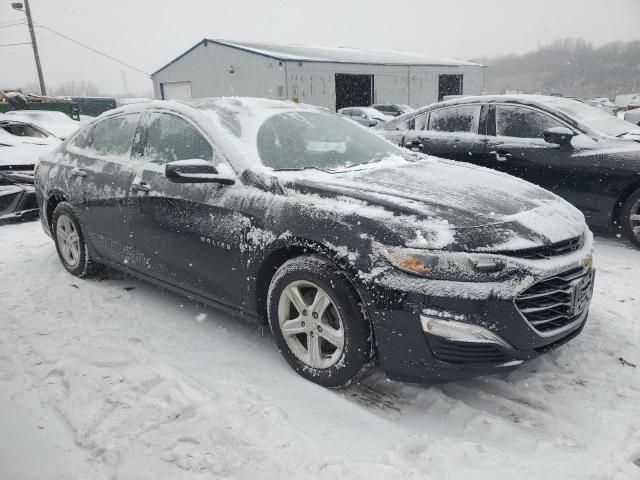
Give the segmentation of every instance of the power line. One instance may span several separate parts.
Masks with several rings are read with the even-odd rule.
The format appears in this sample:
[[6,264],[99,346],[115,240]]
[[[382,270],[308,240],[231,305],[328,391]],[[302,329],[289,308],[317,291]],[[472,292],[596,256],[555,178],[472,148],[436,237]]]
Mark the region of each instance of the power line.
[[7,28],[20,25],[24,25],[25,23],[25,21],[21,21],[21,22],[10,23],[6,24],[0,24],[0,28]]
[[19,43],[1,44],[0,43],[0,47],[5,47],[21,45],[29,45],[32,43],[30,42],[21,42]]
[[95,49],[81,42],[71,38],[54,30],[50,28],[40,24],[36,24],[36,27],[44,29],[56,35],[91,51],[107,58],[129,68],[138,72],[148,77],[151,75],[138,68],[105,53]]

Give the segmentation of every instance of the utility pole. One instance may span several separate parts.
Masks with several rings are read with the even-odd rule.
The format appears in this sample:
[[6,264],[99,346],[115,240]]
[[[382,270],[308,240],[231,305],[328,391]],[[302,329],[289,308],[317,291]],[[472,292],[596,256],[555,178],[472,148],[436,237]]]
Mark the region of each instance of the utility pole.
[[[46,90],[44,81],[43,74],[38,51],[37,42],[30,9],[29,0],[24,0],[24,11],[27,18],[27,22],[31,39],[35,60],[39,81],[41,93],[44,97],[46,94]],[[22,10],[22,4],[18,3],[12,3],[11,5],[14,9],[18,10]]]

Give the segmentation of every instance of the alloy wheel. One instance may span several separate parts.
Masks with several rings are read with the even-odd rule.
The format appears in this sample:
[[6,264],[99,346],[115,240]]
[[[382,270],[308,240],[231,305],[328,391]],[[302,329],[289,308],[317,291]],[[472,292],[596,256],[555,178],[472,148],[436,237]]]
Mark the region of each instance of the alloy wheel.
[[312,282],[299,280],[291,283],[285,287],[280,297],[278,308],[278,318],[280,329],[287,345],[293,354],[301,361],[308,366],[315,369],[327,369],[336,364],[342,356],[345,344],[345,334],[343,321],[331,297],[321,288]]
[[68,216],[63,214],[58,217],[56,228],[56,237],[63,259],[68,266],[75,267],[80,262],[80,240],[78,232],[73,222]]

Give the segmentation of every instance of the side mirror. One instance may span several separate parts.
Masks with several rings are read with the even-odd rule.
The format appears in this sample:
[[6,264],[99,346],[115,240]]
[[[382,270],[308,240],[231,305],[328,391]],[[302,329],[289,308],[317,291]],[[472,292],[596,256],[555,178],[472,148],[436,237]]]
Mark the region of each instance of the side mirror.
[[222,175],[210,162],[200,159],[193,159],[189,160],[180,160],[172,162],[166,164],[165,171],[165,175],[171,182],[178,183],[218,183],[224,185],[230,185],[236,183],[231,175]]
[[554,127],[548,129],[543,132],[543,136],[545,141],[552,144],[556,144],[562,146],[569,146],[573,137],[574,137],[574,132],[569,129],[565,127]]

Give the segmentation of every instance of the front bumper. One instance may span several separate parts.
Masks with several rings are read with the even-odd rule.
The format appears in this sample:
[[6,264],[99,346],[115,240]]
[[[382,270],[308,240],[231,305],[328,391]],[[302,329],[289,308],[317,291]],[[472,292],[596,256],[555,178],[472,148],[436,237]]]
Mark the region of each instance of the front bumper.
[[[591,251],[582,251],[568,256],[566,263],[555,262],[552,267],[509,284],[494,285],[473,283],[435,282],[393,270],[388,271],[367,288],[364,294],[374,329],[380,366],[386,371],[389,378],[420,383],[437,383],[508,371],[575,338],[582,330],[587,320],[595,273],[591,265],[582,263]],[[535,301],[539,286],[571,272],[564,294],[552,282],[553,294],[544,305],[562,305],[551,309],[544,319],[538,313],[542,308],[528,302]],[[570,311],[563,320],[554,320],[555,313],[563,308]],[[431,319],[436,328],[428,328]],[[578,269],[582,270],[579,276],[573,275]]]

